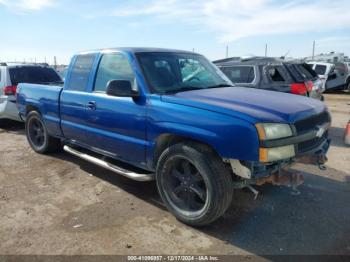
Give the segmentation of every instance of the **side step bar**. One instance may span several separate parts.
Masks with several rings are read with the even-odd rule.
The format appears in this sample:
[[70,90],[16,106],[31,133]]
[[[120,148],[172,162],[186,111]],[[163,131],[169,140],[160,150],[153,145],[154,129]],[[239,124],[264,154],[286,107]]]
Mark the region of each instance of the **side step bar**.
[[138,181],[149,181],[154,180],[154,174],[148,174],[136,173],[122,168],[105,161],[87,154],[81,152],[66,145],[65,145],[63,149],[67,152],[78,157],[102,167],[119,174],[131,179]]

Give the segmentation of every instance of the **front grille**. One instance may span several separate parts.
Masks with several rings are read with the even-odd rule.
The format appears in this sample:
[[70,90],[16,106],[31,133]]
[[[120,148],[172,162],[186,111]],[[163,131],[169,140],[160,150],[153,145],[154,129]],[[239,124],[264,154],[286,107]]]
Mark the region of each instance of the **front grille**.
[[[304,119],[298,121],[294,123],[295,128],[298,136],[299,135],[315,130],[318,126],[322,126],[326,124],[326,123],[330,123],[331,119],[330,114],[326,111],[323,112],[317,115]],[[322,137],[316,137],[306,141],[297,144],[297,152],[300,154],[305,153],[314,149],[321,145],[327,138],[328,136],[328,132],[325,132]]]
[[326,111],[323,112],[317,115],[304,119],[297,121],[294,125],[298,134],[302,134],[302,133],[310,131],[315,129],[317,126],[322,125],[331,121],[331,118],[328,112]]
[[299,154],[301,154],[311,150],[318,147],[319,146],[326,140],[328,136],[328,132],[325,132],[325,133],[321,138],[317,137],[310,140],[305,141],[298,144],[297,146],[297,150]]

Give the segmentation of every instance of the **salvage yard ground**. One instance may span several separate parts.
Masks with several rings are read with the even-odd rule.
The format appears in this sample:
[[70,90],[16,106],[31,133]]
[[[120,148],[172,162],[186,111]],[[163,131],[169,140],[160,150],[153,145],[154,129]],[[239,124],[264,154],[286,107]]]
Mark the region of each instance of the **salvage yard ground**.
[[35,154],[28,145],[24,134],[23,125],[12,122],[1,123],[0,132],[0,254],[176,254],[256,254],[260,255],[291,254],[350,254],[350,148],[343,144],[344,127],[350,118],[350,94],[326,94],[326,101],[332,113],[333,121],[330,134],[333,141],[329,154],[328,170],[324,171],[312,166],[298,165],[294,167],[305,174],[305,184],[299,187],[300,195],[293,194],[289,188],[266,186],[257,188],[261,193],[255,201],[252,192],[245,190],[236,191],[232,204],[226,215],[211,226],[197,229],[181,224],[166,210],[161,202],[154,182],[141,183],[129,180],[79,159],[64,152],[47,156]]

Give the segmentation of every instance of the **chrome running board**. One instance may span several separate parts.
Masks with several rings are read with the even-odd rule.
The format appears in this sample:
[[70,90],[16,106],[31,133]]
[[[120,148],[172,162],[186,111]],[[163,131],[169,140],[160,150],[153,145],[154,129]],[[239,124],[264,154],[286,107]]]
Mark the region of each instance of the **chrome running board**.
[[149,181],[154,180],[154,174],[151,173],[149,174],[136,173],[122,168],[100,159],[82,152],[81,152],[66,145],[65,145],[63,149],[67,152],[80,158],[104,168],[124,176],[131,179],[138,181]]

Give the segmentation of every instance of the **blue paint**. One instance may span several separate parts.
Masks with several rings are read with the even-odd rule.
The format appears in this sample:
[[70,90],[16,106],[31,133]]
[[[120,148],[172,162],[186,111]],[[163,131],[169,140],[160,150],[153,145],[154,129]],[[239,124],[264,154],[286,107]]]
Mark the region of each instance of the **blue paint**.
[[[80,92],[69,90],[65,87],[24,84],[19,85],[17,98],[19,111],[25,117],[29,106],[35,107],[40,112],[51,135],[67,140],[72,140],[90,149],[98,149],[118,159],[146,169],[153,170],[153,157],[157,140],[161,135],[172,134],[200,141],[213,147],[221,157],[252,161],[258,161],[259,142],[255,123],[260,122],[292,123],[297,120],[325,111],[325,105],[317,100],[277,92],[237,87],[232,88],[228,87],[182,92],[172,95],[166,95],[152,94],[135,55],[138,51],[160,51],[156,49],[141,49],[123,48],[111,50],[123,54],[127,57],[134,72],[140,94],[138,98],[128,98],[114,97],[92,91],[95,77],[101,57],[105,51],[101,50],[91,52],[96,55],[86,89]],[[88,101],[95,101],[97,110],[87,110]],[[75,55],[69,68],[66,79],[67,84],[71,77],[72,65],[76,59]]]

